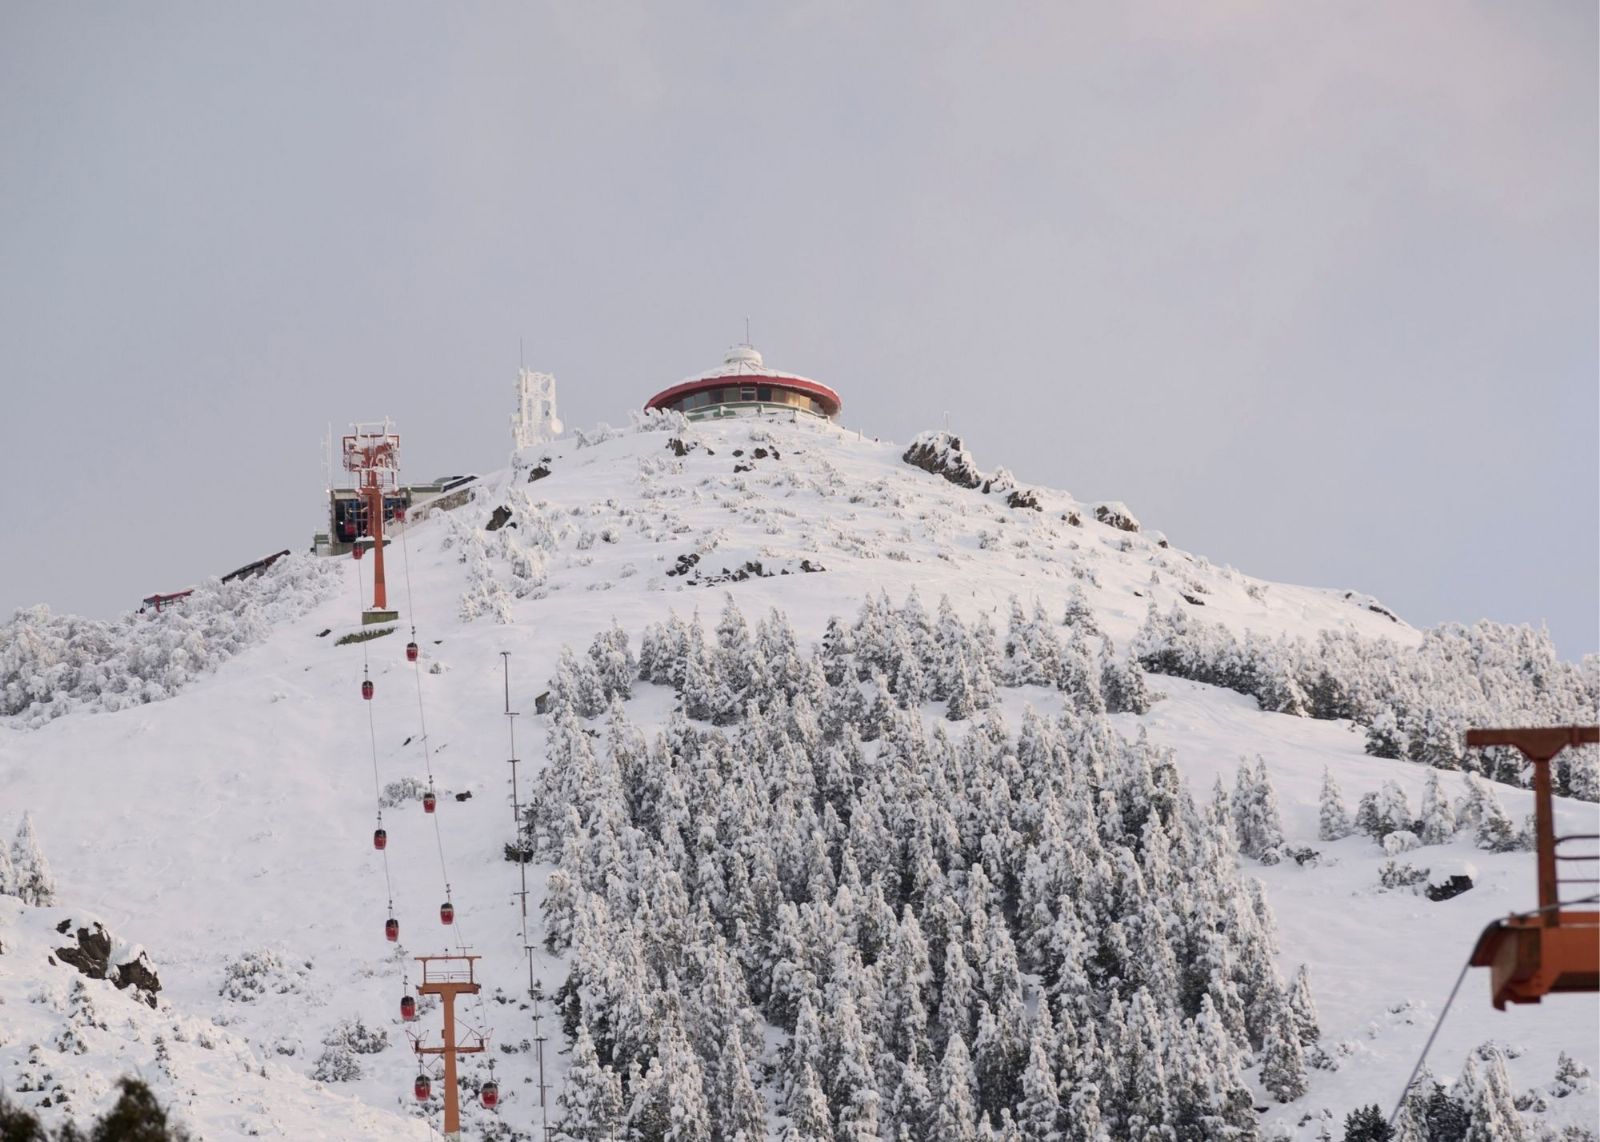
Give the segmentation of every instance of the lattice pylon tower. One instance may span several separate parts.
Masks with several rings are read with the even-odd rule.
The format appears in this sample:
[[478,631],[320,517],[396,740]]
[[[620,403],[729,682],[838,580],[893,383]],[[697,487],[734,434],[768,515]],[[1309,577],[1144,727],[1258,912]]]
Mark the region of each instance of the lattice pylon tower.
[[357,493],[365,506],[366,537],[357,537],[358,544],[365,538],[373,548],[373,606],[365,614],[366,621],[387,621],[397,616],[387,605],[384,554],[384,503],[387,493],[398,489],[400,438],[386,417],[382,422],[357,422],[342,438],[342,456],[344,468],[355,475]]

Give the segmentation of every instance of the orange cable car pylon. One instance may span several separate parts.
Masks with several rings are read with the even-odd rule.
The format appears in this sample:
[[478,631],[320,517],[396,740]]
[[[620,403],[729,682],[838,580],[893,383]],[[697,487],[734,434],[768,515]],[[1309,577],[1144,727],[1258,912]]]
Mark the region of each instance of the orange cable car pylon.
[[413,1044],[417,1055],[441,1055],[444,1062],[443,1087],[443,1133],[447,1142],[460,1142],[459,1088],[457,1081],[457,1055],[482,1053],[487,1047],[481,1035],[476,1046],[461,1046],[456,1041],[454,1001],[458,995],[477,995],[481,989],[474,977],[474,962],[482,957],[466,954],[416,957],[422,968],[422,978],[416,990],[419,995],[435,995],[441,999],[443,1016],[442,1046],[424,1046],[420,1038]]
[[[1600,742],[1600,726],[1553,727],[1468,730],[1466,742],[1469,747],[1512,746],[1524,754],[1534,767],[1535,823],[1539,906],[1536,911],[1512,915],[1489,925],[1479,937],[1470,965],[1491,968],[1491,994],[1495,1008],[1504,1010],[1506,1003],[1536,1003],[1551,992],[1592,992],[1600,990],[1600,908],[1596,908],[1597,877],[1562,877],[1559,871],[1563,863],[1589,863],[1600,868],[1600,855],[1594,851],[1559,853],[1562,844],[1600,842],[1600,834],[1556,835],[1553,811],[1551,761],[1567,746]],[[1562,885],[1588,884],[1590,891],[1562,906]],[[1570,906],[1577,904],[1588,905],[1585,911]]]
[[367,623],[392,621],[398,617],[396,612],[390,611],[387,603],[383,537],[386,493],[398,489],[399,454],[400,438],[388,420],[380,422],[354,423],[350,432],[342,437],[342,458],[344,468],[356,476],[358,495],[364,505],[366,536],[357,536],[355,554],[359,559],[364,543],[370,544],[374,555],[373,606],[363,614],[363,621]]

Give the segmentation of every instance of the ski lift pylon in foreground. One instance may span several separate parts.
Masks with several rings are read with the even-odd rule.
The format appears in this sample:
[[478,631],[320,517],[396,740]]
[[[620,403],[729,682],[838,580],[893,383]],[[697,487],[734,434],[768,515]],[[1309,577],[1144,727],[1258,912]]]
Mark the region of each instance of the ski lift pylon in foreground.
[[[1600,875],[1561,876],[1561,867],[1573,865],[1591,874],[1600,868],[1600,834],[1556,835],[1553,815],[1551,761],[1567,746],[1600,742],[1600,725],[1468,730],[1467,747],[1508,746],[1518,749],[1533,764],[1539,908],[1495,921],[1483,931],[1472,954],[1471,965],[1491,968],[1491,995],[1495,1008],[1504,1010],[1506,1003],[1536,1003],[1551,992],[1600,992],[1600,907],[1596,907],[1596,889],[1600,887]],[[1581,886],[1568,894],[1568,906],[1562,906],[1562,886]],[[1582,851],[1563,850],[1563,846],[1577,845]]]

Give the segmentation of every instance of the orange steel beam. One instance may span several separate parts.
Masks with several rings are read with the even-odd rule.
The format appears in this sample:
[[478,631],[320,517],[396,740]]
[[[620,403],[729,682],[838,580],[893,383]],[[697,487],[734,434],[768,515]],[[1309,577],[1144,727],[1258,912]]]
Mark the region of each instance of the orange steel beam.
[[374,555],[374,610],[387,610],[383,531],[384,513],[384,499],[382,487],[378,485],[375,472],[368,471],[367,478],[372,483],[367,490],[369,531],[373,539]]
[[1468,747],[1509,746],[1518,749],[1534,766],[1534,781],[1539,909],[1533,914],[1515,915],[1489,925],[1480,936],[1471,959],[1472,966],[1491,968],[1491,999],[1498,1010],[1508,1003],[1537,1003],[1549,992],[1600,990],[1600,912],[1561,911],[1560,903],[1550,761],[1567,746],[1600,742],[1600,726],[1574,726],[1470,729],[1465,738]]

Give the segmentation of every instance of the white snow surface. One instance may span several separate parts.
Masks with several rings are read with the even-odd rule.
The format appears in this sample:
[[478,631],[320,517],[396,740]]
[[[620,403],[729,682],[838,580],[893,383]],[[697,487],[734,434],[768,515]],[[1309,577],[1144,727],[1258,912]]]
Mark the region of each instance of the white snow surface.
[[[0,1089],[36,1108],[57,1084],[71,1096],[39,1112],[50,1123],[69,1113],[85,1123],[111,1103],[117,1076],[137,1071],[201,1138],[428,1138],[410,1088],[416,1069],[397,1011],[409,958],[461,939],[482,957],[483,1003],[463,1007],[464,1020],[491,1035],[491,1051],[463,1064],[476,1080],[494,1058],[504,1123],[530,1135],[541,1122],[528,1015],[517,870],[501,853],[513,834],[501,652],[509,652],[524,797],[543,754],[542,720],[533,711],[564,643],[580,651],[614,618],[637,644],[645,624],[698,609],[712,622],[730,591],[751,622],[776,606],[805,641],[819,637],[829,615],[853,618],[864,595],[885,590],[897,603],[914,587],[929,608],[946,593],[966,620],[988,611],[1003,630],[1009,595],[1059,614],[1073,586],[1083,588],[1100,623],[1124,650],[1153,600],[1163,610],[1198,588],[1207,620],[1275,636],[1342,627],[1410,646],[1421,636],[1341,590],[1269,584],[1094,521],[1090,507],[1040,488],[1043,511],[1020,510],[901,463],[899,449],[813,420],[715,422],[552,443],[550,476],[530,484],[521,470],[484,478],[469,505],[409,524],[389,549],[390,602],[402,611],[398,633],[362,644],[334,645],[357,624],[357,576],[372,562],[345,560],[350,585],[166,700],[112,712],[78,711],[37,728],[0,723],[0,837],[8,838],[28,809],[58,882],[57,908],[32,908],[0,896]],[[1324,765],[1336,774],[1348,804],[1392,778],[1420,799],[1425,768],[1366,756],[1353,726],[1261,712],[1247,696],[1155,675],[1150,687],[1167,695],[1144,716],[1115,715],[1116,726],[1171,747],[1198,800],[1244,756],[1263,755],[1281,805],[1288,844],[1322,850],[1319,865],[1245,866],[1264,882],[1279,925],[1284,977],[1306,963],[1337,1072],[1311,1070],[1308,1094],[1263,1116],[1297,1138],[1315,1138],[1320,1111],[1393,1103],[1477,934],[1491,918],[1534,904],[1533,856],[1478,852],[1467,838],[1407,855],[1414,864],[1473,865],[1477,887],[1445,903],[1377,887],[1383,852],[1366,837],[1319,843],[1317,799]],[[1429,1062],[1449,1082],[1472,1048],[1491,1039],[1505,1048],[1515,1091],[1549,1085],[1561,1050],[1600,1071],[1600,1002],[1569,995],[1501,1013],[1488,1004],[1486,972],[1471,973]],[[96,1019],[73,1015],[74,969],[48,960],[60,920],[92,915],[150,955],[164,986],[155,1011],[106,982],[84,981]],[[384,811],[400,948],[382,938],[388,909],[383,862],[375,851],[374,740],[380,783],[425,777],[418,690],[440,799],[437,823],[458,921],[452,933],[436,917],[446,886],[431,820],[413,800]],[[468,553],[505,541],[477,529],[501,503],[520,503],[519,528],[548,528],[544,565],[513,582],[503,561],[488,561],[494,605],[463,622],[462,595],[484,589]],[[390,1036],[387,1050],[357,1057],[364,1075],[351,1083],[318,1083],[309,1076],[333,1027],[355,1017]],[[248,953],[272,953],[273,986],[249,1002],[221,994],[229,965]],[[1595,1124],[1594,1089],[1551,1101],[1543,1122]],[[629,716],[646,728],[666,720],[671,691],[641,684]],[[547,1005],[545,1062],[554,1118],[565,1044]],[[1025,687],[1002,693],[1013,726],[1025,702],[1054,713],[1055,692]],[[537,946],[546,867],[529,866],[529,938]],[[1595,806],[1559,802],[1562,831],[1596,832]],[[710,586],[693,582],[755,562],[774,575]],[[566,976],[562,963],[537,949],[533,969],[549,992]],[[1530,793],[1494,787],[1514,821],[1531,811]],[[412,623],[423,653],[415,673],[402,653]],[[468,1109],[468,1136],[478,1136],[490,1113]],[[377,685],[371,704],[358,697],[364,669]],[[87,1051],[58,1045],[78,1025]],[[700,556],[689,574],[668,575],[687,554]],[[675,435],[694,447],[680,459],[667,445]],[[1440,775],[1454,798],[1460,775]]]

